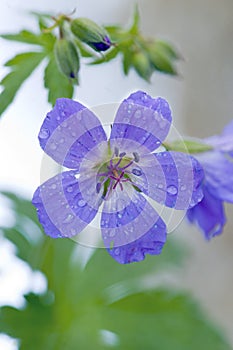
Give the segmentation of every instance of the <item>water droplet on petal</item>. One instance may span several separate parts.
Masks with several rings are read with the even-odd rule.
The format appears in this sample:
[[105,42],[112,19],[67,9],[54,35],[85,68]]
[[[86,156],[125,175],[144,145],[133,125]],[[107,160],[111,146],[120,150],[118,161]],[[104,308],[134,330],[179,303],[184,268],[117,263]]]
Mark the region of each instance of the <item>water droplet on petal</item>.
[[114,250],[114,254],[117,255],[121,254],[120,253],[120,248],[115,248]]
[[55,143],[51,143],[50,146],[51,151],[52,150],[56,150],[57,146]]
[[126,117],[126,118],[123,119],[124,123],[129,123],[130,119]]
[[122,218],[122,214],[118,212],[117,214],[118,218]]
[[47,139],[49,137],[50,133],[50,131],[48,129],[44,128],[42,128],[39,133],[39,137],[42,139]]
[[73,227],[70,231],[72,235],[75,235],[76,233],[76,231]]
[[180,189],[182,190],[180,191],[185,191],[187,189],[186,185],[181,185]]
[[138,119],[142,117],[142,111],[140,110],[136,110],[134,114],[134,116],[137,120]]
[[178,191],[176,186],[172,185],[171,185],[167,187],[167,193],[169,193],[171,195],[176,195]]
[[87,204],[86,203],[83,199],[80,199],[77,204],[78,204],[79,207],[83,207]]
[[61,138],[59,142],[62,144],[63,142],[64,144],[65,139],[63,138]]
[[64,220],[63,223],[70,223],[74,218],[75,217],[71,214],[68,214]]
[[68,186],[66,190],[68,190],[66,191],[70,193],[73,192],[73,187],[72,186]]
[[111,230],[109,233],[109,237],[114,237],[116,233],[115,230]]
[[164,187],[163,184],[159,184],[156,186],[160,189],[162,189]]

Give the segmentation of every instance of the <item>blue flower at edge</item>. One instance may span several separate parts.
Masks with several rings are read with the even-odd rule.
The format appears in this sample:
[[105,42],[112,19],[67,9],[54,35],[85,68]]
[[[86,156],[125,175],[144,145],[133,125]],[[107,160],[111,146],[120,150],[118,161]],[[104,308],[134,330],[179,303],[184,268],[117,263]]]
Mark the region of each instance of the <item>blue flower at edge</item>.
[[226,220],[224,209],[224,201],[231,203],[233,203],[233,125],[233,121],[227,126],[226,126],[221,135],[214,136],[204,139],[205,143],[213,147],[213,150],[195,155],[203,167],[205,174],[205,179],[203,183],[203,191],[204,195],[203,199],[199,204],[187,211],[187,217],[191,223],[197,223],[207,240],[211,239],[213,237],[222,233]]
[[160,216],[145,198],[144,194],[161,204],[172,208],[185,210],[194,206],[201,201],[203,195],[201,185],[203,178],[203,171],[198,161],[194,158],[179,152],[154,152],[161,144],[168,134],[172,120],[171,113],[168,103],[162,98],[153,98],[141,91],[137,91],[124,100],[119,107],[112,127],[109,141],[98,118],[88,109],[79,103],[65,98],[58,99],[52,111],[47,114],[39,133],[39,139],[42,149],[58,163],[73,170],[63,172],[48,180],[35,191],[32,202],[37,209],[39,219],[46,234],[54,238],[75,236],[83,230],[95,217],[97,213],[101,208],[101,231],[104,244],[110,255],[117,261],[123,264],[143,260],[146,254],[156,255],[160,254],[166,240],[166,225]]

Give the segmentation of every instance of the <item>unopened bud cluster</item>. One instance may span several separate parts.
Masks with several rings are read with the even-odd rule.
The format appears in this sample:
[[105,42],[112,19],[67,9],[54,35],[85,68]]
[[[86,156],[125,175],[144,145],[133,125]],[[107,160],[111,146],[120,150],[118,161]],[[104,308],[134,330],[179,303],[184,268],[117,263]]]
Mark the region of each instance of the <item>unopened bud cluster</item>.
[[[60,16],[57,22],[60,32],[60,37],[56,41],[54,47],[54,53],[59,70],[73,83],[78,85],[78,74],[80,67],[80,54],[79,52],[80,46],[83,43],[87,45],[96,51],[100,51],[99,52],[108,50],[111,46],[111,42],[108,34],[106,30],[91,20],[86,18],[77,18],[72,20],[64,16]],[[67,27],[67,21],[69,25]]]

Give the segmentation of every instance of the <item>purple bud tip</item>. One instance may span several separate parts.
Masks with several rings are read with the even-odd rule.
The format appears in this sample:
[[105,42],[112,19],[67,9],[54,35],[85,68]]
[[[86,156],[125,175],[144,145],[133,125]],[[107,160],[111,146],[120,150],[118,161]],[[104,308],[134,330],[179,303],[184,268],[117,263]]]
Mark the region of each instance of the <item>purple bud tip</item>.
[[108,50],[111,46],[111,42],[108,36],[105,36],[103,40],[103,42],[95,42],[90,43],[91,45],[95,47],[96,50],[100,51],[104,51]]

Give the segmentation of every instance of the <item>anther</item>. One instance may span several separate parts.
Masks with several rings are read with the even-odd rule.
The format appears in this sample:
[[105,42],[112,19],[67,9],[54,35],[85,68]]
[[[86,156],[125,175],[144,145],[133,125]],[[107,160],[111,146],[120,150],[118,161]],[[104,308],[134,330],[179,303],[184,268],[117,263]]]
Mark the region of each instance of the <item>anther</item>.
[[135,162],[139,162],[139,157],[138,153],[134,152],[133,151],[134,160]]

